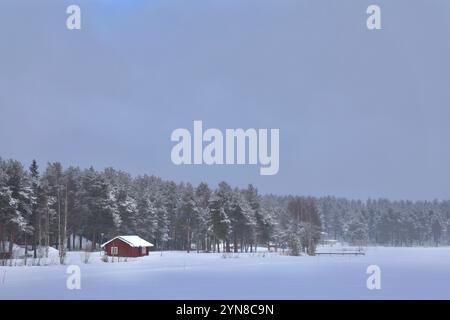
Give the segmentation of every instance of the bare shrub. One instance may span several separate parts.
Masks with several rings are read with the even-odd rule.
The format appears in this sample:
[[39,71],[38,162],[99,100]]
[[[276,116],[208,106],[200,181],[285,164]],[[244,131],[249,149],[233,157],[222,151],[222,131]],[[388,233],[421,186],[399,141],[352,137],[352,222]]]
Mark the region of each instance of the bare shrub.
[[82,259],[84,264],[88,264],[90,260],[91,256],[91,252],[87,250],[85,250],[83,254]]

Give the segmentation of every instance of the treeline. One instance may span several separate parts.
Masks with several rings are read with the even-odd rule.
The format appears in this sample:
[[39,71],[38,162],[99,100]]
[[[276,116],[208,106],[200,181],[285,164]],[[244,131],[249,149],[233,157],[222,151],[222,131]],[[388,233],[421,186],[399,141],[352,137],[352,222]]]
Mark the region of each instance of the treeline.
[[[315,222],[320,220],[312,198],[296,198],[298,208],[292,211],[293,224],[280,225],[281,208],[261,206],[262,198],[255,187],[251,185],[244,189],[234,188],[222,181],[214,191],[204,182],[194,188],[191,184],[178,184],[148,175],[133,177],[127,173],[109,168],[101,172],[91,168],[83,170],[77,167],[63,168],[60,163],[49,163],[42,172],[34,160],[27,170],[18,160],[0,160],[0,252],[12,252],[13,243],[24,245],[36,257],[46,255],[46,249],[50,246],[58,248],[62,263],[68,250],[80,250],[82,238],[92,241],[91,249],[96,250],[102,242],[121,234],[136,234],[154,243],[157,250],[193,250],[211,252],[254,252],[258,245],[281,247],[293,242],[295,249],[294,254],[300,250],[313,252],[320,235],[320,227],[308,228],[312,216],[316,216]],[[313,210],[307,216],[304,210]]]
[[49,246],[58,248],[62,263],[68,250],[80,250],[82,238],[90,240],[92,250],[98,249],[100,244],[117,235],[136,234],[154,243],[157,250],[177,250],[213,252],[253,252],[260,246],[288,249],[291,254],[314,254],[318,241],[328,239],[344,240],[354,244],[413,245],[437,245],[450,240],[450,201],[423,202],[378,200],[358,201],[328,197],[321,198],[267,195],[261,196],[252,184],[243,189],[234,188],[222,181],[214,190],[204,182],[196,186],[164,180],[158,177],[145,175],[134,177],[127,173],[110,168],[100,171],[75,167],[63,168],[59,162],[49,163],[42,170],[34,160],[28,168],[17,160],[0,160],[0,253],[12,253],[14,243],[22,245],[35,257],[46,255]]
[[325,227],[328,233],[335,238],[341,238],[351,242],[359,241],[392,246],[437,246],[441,244],[450,244],[450,201],[390,201],[385,199],[369,200],[365,202],[336,199],[329,197],[320,200],[319,204],[322,214]]
[[[316,205],[319,212],[322,226],[322,239],[334,239],[357,245],[413,246],[437,246],[450,244],[450,201],[394,201],[386,199],[370,199],[366,201],[352,200],[328,196],[315,199]],[[265,196],[263,206],[287,208],[292,197]]]

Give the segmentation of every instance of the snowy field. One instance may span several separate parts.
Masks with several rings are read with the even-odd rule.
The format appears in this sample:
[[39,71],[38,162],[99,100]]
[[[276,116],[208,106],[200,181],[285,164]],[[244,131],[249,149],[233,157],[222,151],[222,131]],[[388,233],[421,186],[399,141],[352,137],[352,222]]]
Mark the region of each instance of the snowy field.
[[[450,248],[397,248],[371,247],[366,250],[366,255],[359,256],[323,255],[311,257],[307,256],[294,257],[282,255],[278,253],[251,253],[228,254],[169,252],[153,252],[147,257],[130,259],[126,261],[104,263],[100,257],[100,253],[93,253],[88,264],[83,264],[83,252],[70,252],[66,265],[0,267],[0,299],[450,299]],[[78,264],[81,270],[81,290],[69,290],[66,286],[67,275],[66,269],[69,264]],[[381,268],[381,290],[370,290],[366,288],[367,266],[376,264]],[[321,251],[330,251],[327,247]]]

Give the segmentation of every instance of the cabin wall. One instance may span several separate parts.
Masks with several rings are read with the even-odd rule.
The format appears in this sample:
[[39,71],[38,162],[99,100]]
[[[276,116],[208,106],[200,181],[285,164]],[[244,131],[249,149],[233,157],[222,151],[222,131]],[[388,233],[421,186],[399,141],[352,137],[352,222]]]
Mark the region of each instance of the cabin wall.
[[[123,241],[119,239],[116,239],[106,245],[105,247],[105,251],[108,256],[130,257],[135,257],[140,256],[137,253],[136,248],[133,248]],[[118,254],[113,256],[112,252],[112,248],[114,247],[118,247]]]

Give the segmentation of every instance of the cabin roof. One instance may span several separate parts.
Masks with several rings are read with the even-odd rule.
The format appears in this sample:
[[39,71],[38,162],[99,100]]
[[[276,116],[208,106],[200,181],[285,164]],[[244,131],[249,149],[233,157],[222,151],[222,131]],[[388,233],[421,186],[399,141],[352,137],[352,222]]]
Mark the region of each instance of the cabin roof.
[[126,243],[132,247],[150,247],[154,246],[153,244],[143,239],[136,235],[127,235],[123,236],[118,236],[108,241],[101,245],[101,248],[105,246],[109,243],[114,240],[119,239]]

